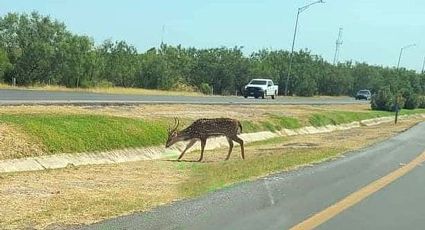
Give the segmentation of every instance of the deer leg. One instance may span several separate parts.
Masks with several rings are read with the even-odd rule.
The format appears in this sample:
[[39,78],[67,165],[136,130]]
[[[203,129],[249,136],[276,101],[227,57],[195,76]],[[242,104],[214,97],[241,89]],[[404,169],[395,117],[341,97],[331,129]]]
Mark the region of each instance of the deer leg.
[[196,142],[197,141],[196,139],[192,139],[187,145],[186,147],[178,158],[178,160],[180,160],[188,149],[192,147]]
[[233,140],[231,138],[227,137],[227,138],[229,145],[229,151],[227,156],[225,160],[228,160],[230,157],[233,147]]
[[198,161],[201,162],[203,158],[204,149],[206,144],[206,139],[201,139],[201,153],[200,157]]
[[239,144],[241,147],[241,156],[243,160],[244,158],[244,143],[242,139],[237,136],[233,136],[235,137],[232,137],[232,140],[238,143],[239,143]]

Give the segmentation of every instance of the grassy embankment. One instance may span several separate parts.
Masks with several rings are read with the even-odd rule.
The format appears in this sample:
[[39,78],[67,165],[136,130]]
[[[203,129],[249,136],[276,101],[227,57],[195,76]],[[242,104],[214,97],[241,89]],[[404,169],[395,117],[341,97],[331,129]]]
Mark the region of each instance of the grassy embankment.
[[[38,143],[45,154],[68,153],[89,152],[118,149],[159,145],[163,143],[166,136],[166,124],[160,121],[152,122],[136,119],[109,116],[91,115],[64,115],[42,114],[32,114],[16,115],[0,114],[0,123],[5,123],[23,132],[29,137],[32,142]],[[17,155],[5,156],[0,154],[0,158],[9,158],[24,157],[32,153],[14,153]]]
[[[129,148],[152,146],[163,144],[166,139],[166,130],[167,122],[163,119],[152,120],[146,119],[125,118],[121,117],[100,115],[75,114],[71,115],[67,114],[3,114],[0,114],[0,124],[5,124],[25,134],[32,143],[36,143],[42,151],[42,155],[62,153],[71,153],[101,151]],[[243,132],[274,131],[284,129],[295,129],[304,126],[315,126],[334,125],[372,118],[392,115],[392,113],[371,111],[367,112],[332,111],[324,111],[326,112],[313,113],[306,118],[300,119],[294,117],[269,114],[263,119],[254,121],[250,120],[242,120]],[[31,156],[32,152],[26,153],[18,151],[0,154],[0,159],[15,158]],[[425,110],[417,110],[411,111],[405,110],[400,114],[424,113]],[[191,119],[183,119],[183,126],[191,122]]]

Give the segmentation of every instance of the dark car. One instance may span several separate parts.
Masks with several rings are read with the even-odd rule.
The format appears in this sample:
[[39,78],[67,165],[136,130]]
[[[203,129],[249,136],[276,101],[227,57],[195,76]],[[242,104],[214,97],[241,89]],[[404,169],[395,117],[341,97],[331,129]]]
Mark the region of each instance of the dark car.
[[362,100],[362,99],[366,100],[370,100],[371,98],[371,92],[368,90],[359,90],[356,95],[355,98],[357,100]]

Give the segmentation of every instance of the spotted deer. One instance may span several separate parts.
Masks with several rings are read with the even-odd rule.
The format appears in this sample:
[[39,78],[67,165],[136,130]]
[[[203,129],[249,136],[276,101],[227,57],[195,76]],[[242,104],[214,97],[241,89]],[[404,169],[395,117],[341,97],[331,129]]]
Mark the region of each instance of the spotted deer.
[[198,119],[185,129],[178,131],[179,124],[180,124],[179,120],[176,117],[174,127],[168,129],[168,139],[166,143],[167,148],[178,142],[183,141],[189,141],[186,147],[178,158],[179,161],[190,147],[192,147],[199,139],[201,142],[201,153],[200,157],[198,161],[202,161],[203,157],[204,149],[206,144],[206,140],[210,137],[226,136],[229,144],[229,151],[226,160],[229,160],[233,147],[233,141],[237,142],[241,147],[241,156],[244,160],[244,143],[242,139],[236,136],[242,132],[242,128],[241,124],[238,120],[227,118],[203,119]]

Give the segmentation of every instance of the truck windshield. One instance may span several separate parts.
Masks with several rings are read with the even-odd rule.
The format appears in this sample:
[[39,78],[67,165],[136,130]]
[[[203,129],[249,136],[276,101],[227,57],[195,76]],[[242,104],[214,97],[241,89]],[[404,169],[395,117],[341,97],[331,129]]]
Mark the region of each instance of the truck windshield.
[[255,85],[266,85],[267,83],[267,81],[259,80],[253,80],[249,83]]
[[361,90],[357,93],[362,94],[368,94],[371,93],[367,90]]

